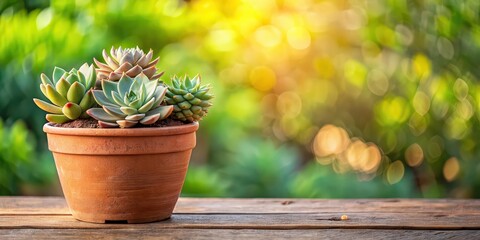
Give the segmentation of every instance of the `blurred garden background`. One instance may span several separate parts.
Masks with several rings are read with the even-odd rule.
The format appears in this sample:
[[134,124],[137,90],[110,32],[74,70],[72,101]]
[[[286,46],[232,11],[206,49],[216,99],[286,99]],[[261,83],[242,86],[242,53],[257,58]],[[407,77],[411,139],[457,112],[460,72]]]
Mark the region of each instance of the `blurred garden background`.
[[228,1],[194,0],[137,1],[133,0],[103,1],[83,0],[1,0],[0,5],[0,182],[0,195],[61,195],[52,157],[46,146],[46,138],[42,130],[45,114],[34,105],[32,98],[42,96],[39,90],[40,72],[51,74],[55,65],[68,69],[101,58],[101,50],[112,46],[139,47],[147,51],[151,48],[160,59],[158,67],[166,73],[161,80],[168,81],[173,74],[201,74],[203,81],[212,85],[216,98],[209,114],[202,122],[183,192],[183,196],[365,198],[372,197],[445,197],[480,198],[480,83],[480,1],[474,0],[277,0],[234,0]]

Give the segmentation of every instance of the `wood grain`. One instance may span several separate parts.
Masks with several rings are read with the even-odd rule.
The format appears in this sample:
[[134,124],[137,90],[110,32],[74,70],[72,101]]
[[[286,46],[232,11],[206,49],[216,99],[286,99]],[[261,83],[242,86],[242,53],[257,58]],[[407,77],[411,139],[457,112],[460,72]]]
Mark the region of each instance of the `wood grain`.
[[[111,238],[129,239],[136,237],[162,239],[210,239],[214,238],[229,239],[233,238],[242,239],[252,238],[293,239],[332,238],[352,239],[356,238],[387,239],[403,237],[407,239],[428,239],[437,238],[480,239],[480,200],[420,199],[352,199],[348,200],[298,199],[229,199],[207,198],[181,198],[176,206],[173,217],[166,221],[147,224],[95,224],[77,221],[71,216],[63,198],[55,197],[0,197],[0,239],[48,238],[58,233],[64,238]],[[348,220],[341,221],[341,215],[348,215]]]
[[127,229],[42,229],[10,229],[8,230],[0,230],[0,239],[50,239],[54,238],[69,239],[158,239],[231,239],[286,239],[290,240],[315,239],[386,239],[416,239],[420,240],[431,239],[480,239],[480,231],[466,230],[455,231],[429,230],[425,231],[413,230],[396,230],[342,229],[310,230],[285,230],[281,231],[267,230],[255,230],[249,229],[231,230],[215,229],[217,230],[201,229],[160,229],[138,230],[134,231]]
[[[446,215],[437,216],[429,214],[404,214],[378,213],[367,214],[357,213],[345,213],[339,214],[320,213],[316,214],[174,214],[170,220],[142,225],[104,224],[94,224],[77,221],[69,215],[5,215],[0,218],[0,229],[13,228],[82,228],[88,229],[117,228],[129,228],[129,226],[135,226],[135,228],[176,228],[219,229],[241,229],[245,228],[252,229],[324,229],[335,228],[358,229],[435,229],[440,230],[447,229],[480,229],[480,215]],[[346,221],[338,220],[342,214],[346,214],[350,219]]]
[[[348,212],[369,213],[373,212],[410,213],[427,213],[460,214],[466,213],[475,214],[480,214],[480,200],[469,200],[429,199],[346,199],[339,200],[335,199],[245,199],[213,198],[180,198],[173,213],[238,213],[243,214],[252,213],[256,214],[261,213],[335,213]],[[36,213],[43,214],[70,214],[64,199],[60,197],[0,197],[0,215],[5,214],[31,214]]]

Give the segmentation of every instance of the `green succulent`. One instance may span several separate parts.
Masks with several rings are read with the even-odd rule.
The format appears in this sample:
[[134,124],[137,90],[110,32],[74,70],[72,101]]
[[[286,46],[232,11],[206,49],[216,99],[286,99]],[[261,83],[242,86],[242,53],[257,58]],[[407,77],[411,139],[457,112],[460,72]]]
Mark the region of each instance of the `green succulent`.
[[134,78],[132,78],[124,74],[118,82],[108,81],[102,81],[102,90],[93,90],[93,94],[95,101],[103,108],[92,108],[87,111],[88,115],[97,120],[100,127],[118,127],[125,128],[132,127],[138,124],[149,125],[166,118],[171,114],[173,107],[161,105],[167,90],[157,80],[151,81],[145,74],[141,73]]
[[36,105],[41,109],[47,112],[46,119],[50,122],[59,123],[63,123],[80,118],[88,118],[86,111],[95,104],[91,90],[95,84],[95,71],[93,65],[89,65],[85,63],[78,70],[74,68],[67,72],[61,68],[55,67],[53,74],[52,79],[48,78],[45,74],[41,73],[41,81],[40,88],[43,93],[51,103],[46,102],[35,98],[33,99]]
[[208,108],[212,105],[210,100],[214,97],[207,92],[211,89],[209,85],[201,85],[201,79],[198,75],[191,79],[187,75],[182,79],[176,76],[172,77],[172,85],[168,87],[166,95],[166,102],[174,107],[173,113],[171,117],[180,121],[189,122],[200,121],[205,116],[208,111]]

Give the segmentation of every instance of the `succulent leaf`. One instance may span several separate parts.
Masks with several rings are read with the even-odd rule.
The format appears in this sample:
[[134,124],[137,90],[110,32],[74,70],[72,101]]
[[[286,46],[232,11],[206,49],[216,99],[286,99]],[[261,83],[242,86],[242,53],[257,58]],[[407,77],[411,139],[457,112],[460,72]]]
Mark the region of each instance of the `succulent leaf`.
[[72,120],[62,114],[46,114],[46,120],[50,122],[59,123],[59,124],[71,121]]
[[111,95],[113,99],[116,104],[121,106],[128,107],[130,102],[130,101],[124,99],[129,99],[128,98],[128,96],[124,96],[126,97],[123,99],[121,97],[119,93],[114,91],[113,92],[112,90]]
[[64,69],[57,67],[55,67],[53,73],[53,83],[55,83],[62,78],[63,75],[67,73]]
[[125,120],[136,121],[138,121],[144,118],[145,116],[145,114],[133,114],[135,115],[130,115],[126,117],[125,116]]
[[91,116],[93,118],[100,121],[109,122],[116,121],[120,119],[120,118],[114,116],[107,113],[104,109],[100,108],[92,108],[88,110],[87,109],[87,114]]
[[50,101],[56,105],[61,106],[65,105],[68,102],[66,98],[56,91],[52,85],[47,85],[46,88],[47,97]]
[[87,109],[91,107],[92,107],[95,102],[94,98],[93,97],[92,90],[89,90],[83,97],[80,102],[79,105],[82,109],[83,115]]
[[48,76],[43,73],[41,75],[41,80],[44,85],[49,85],[47,84],[54,85],[52,81],[48,78]]
[[138,122],[138,121],[122,120],[117,120],[116,123],[122,128],[127,128],[135,126]]
[[92,92],[95,100],[99,105],[103,106],[108,105],[112,105],[110,101],[101,90],[93,90]]
[[152,108],[155,101],[155,98],[152,98],[152,99],[143,105],[142,107],[138,108],[138,112],[141,113],[145,113],[147,112]]
[[120,107],[120,110],[127,115],[131,115],[139,113],[138,112],[138,110],[134,108],[128,107]]
[[57,92],[61,95],[66,98],[67,97],[67,93],[70,88],[71,84],[68,82],[63,78],[61,78],[56,84],[55,88]]
[[74,103],[75,103],[79,104],[85,94],[85,87],[79,82],[74,82],[69,89],[67,93],[67,100]]
[[129,106],[130,107],[135,108],[133,109],[138,109],[143,106],[142,105],[141,99],[137,98],[137,99],[130,103]]
[[152,116],[150,115],[160,114],[162,118],[162,119],[169,116],[172,112],[173,110],[173,106],[160,106],[160,107],[153,109],[145,114],[147,115],[145,116]]
[[98,121],[99,126],[102,128],[113,128],[118,127],[120,126],[116,123],[106,122],[102,121]]
[[124,97],[124,95],[121,95],[127,93],[130,89],[133,83],[133,79],[125,75],[119,80],[118,85],[118,89],[117,89],[120,94],[120,96]]
[[40,84],[40,89],[44,96],[46,97],[47,96],[46,89],[46,88],[44,84]]
[[194,98],[194,99],[188,101],[192,104],[195,105],[199,105],[202,101],[202,100],[198,98]]
[[162,115],[158,113],[158,114],[151,115],[144,117],[141,121],[140,119],[140,123],[145,125],[149,125],[154,123],[159,120],[161,116]]
[[183,95],[184,99],[189,101],[195,98],[196,97],[192,94],[190,93],[186,93],[188,94]]
[[114,107],[106,105],[105,104],[102,108],[109,114],[120,118],[124,118],[128,115],[121,111],[119,107]]
[[193,106],[191,104],[186,101],[184,101],[177,104],[181,109],[187,110],[185,109],[189,109]]
[[61,114],[62,112],[62,108],[59,107],[41,100],[35,98],[33,99],[36,105],[41,109],[47,112],[57,114]]
[[82,113],[82,110],[80,106],[74,103],[70,102],[69,102],[63,106],[62,111],[64,115],[68,118],[72,120],[79,118]]
[[105,95],[110,101],[112,101],[114,100],[112,94],[112,92],[116,92],[118,87],[116,82],[108,81],[102,81],[102,88]]

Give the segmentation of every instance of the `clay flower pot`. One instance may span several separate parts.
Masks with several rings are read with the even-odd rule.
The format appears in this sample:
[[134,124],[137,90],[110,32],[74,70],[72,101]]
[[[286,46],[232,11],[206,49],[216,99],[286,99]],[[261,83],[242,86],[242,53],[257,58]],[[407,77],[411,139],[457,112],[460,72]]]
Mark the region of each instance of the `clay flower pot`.
[[53,154],[62,188],[67,202],[73,217],[83,221],[101,223],[115,222],[138,223],[162,220],[170,217],[177,201],[183,185],[192,150],[196,144],[195,132],[198,128],[198,123],[159,128],[109,129],[77,128],[66,128],[54,127],[46,123],[43,129],[47,136],[49,149]]

